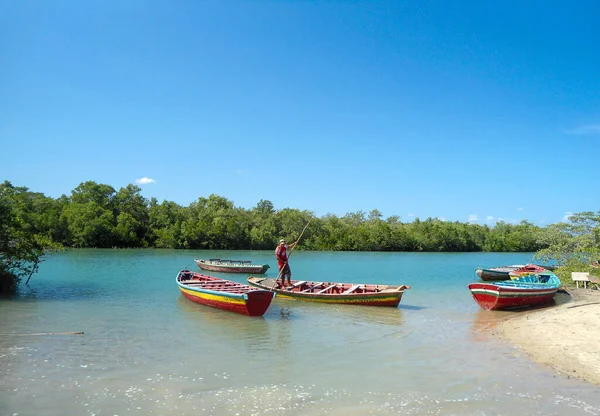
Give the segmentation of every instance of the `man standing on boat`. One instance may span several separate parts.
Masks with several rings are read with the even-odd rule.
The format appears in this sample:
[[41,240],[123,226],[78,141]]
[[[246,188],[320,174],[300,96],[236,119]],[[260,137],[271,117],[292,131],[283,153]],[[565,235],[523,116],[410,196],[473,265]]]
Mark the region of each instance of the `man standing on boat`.
[[298,241],[293,243],[288,246],[283,238],[281,239],[275,251],[275,254],[278,262],[279,274],[281,278],[281,287],[284,288],[285,287],[286,277],[287,275],[288,287],[291,287],[291,271],[288,260],[288,250],[291,250],[297,245]]

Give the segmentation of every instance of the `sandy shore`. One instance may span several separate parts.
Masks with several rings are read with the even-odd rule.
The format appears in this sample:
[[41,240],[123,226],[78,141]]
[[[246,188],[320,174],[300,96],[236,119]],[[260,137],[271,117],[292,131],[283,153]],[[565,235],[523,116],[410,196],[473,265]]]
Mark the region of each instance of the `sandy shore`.
[[567,302],[554,306],[512,315],[508,318],[498,323],[496,327],[499,336],[503,337],[517,346],[535,361],[554,368],[559,373],[598,385],[600,385],[600,290],[584,289],[568,289],[568,295],[562,294],[563,298],[571,299]]

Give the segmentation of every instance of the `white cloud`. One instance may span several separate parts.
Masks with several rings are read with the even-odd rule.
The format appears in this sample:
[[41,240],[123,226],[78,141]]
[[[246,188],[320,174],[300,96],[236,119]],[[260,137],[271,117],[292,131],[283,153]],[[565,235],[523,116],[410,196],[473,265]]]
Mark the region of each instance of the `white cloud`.
[[157,182],[153,179],[147,177],[143,177],[135,180],[137,181],[134,181],[138,184],[144,185],[147,184],[153,183]]
[[600,133],[600,124],[596,124],[592,125],[588,125],[580,126],[570,130],[565,131],[566,134],[575,135],[599,135]]
[[521,212],[525,210],[525,209],[521,207],[520,206],[517,210]]
[[415,217],[415,214],[409,213],[411,214],[407,214],[408,217]]
[[479,219],[477,215],[475,214],[470,214],[468,217],[468,222],[477,222]]
[[486,218],[486,222],[490,222],[494,221],[495,217],[488,215]]
[[564,222],[570,221],[570,218],[573,214],[573,212],[566,212],[562,220]]

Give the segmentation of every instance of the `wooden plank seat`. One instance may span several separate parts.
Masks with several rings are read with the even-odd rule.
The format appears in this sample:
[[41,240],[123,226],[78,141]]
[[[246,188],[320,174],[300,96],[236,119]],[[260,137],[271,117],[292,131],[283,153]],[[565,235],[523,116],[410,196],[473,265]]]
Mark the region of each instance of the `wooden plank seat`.
[[204,285],[211,286],[215,286],[224,285],[222,286],[228,285],[232,285],[230,284],[229,284],[221,282],[215,282],[206,281],[202,282],[198,282]]
[[200,287],[207,290],[219,291],[223,290],[234,289],[238,290],[241,289],[247,289],[247,287],[245,286],[230,286],[232,285],[226,286],[225,286],[205,285],[201,286],[198,287]]
[[301,286],[307,282],[305,281],[301,281],[294,283],[292,286],[292,288],[295,288]]
[[357,290],[358,289],[364,287],[361,285],[354,285],[348,289],[341,294],[349,294]]
[[246,287],[246,285],[236,284],[210,284],[206,283],[202,285],[208,287]]
[[323,285],[323,282],[321,282],[313,285],[302,291],[303,292],[309,292],[314,289]]
[[249,289],[245,287],[228,287],[226,288],[204,288],[204,289],[213,291],[218,292],[235,292],[246,291]]
[[333,284],[315,293],[318,294],[322,294],[333,288],[337,286],[337,284]]

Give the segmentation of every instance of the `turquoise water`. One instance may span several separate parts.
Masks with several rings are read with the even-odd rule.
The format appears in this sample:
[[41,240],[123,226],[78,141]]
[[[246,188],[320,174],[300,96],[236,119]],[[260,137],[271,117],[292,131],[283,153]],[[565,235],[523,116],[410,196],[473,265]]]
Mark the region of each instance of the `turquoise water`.
[[[290,259],[294,279],[410,285],[397,309],[326,305],[276,298],[264,317],[252,318],[198,305],[182,297],[173,279],[181,268],[195,269],[193,257],[243,259],[272,264],[267,276],[278,275],[272,251],[78,250],[61,253],[48,259],[18,296],[0,300],[0,415],[361,415],[365,414],[442,415],[600,415],[600,388],[557,374],[528,360],[519,350],[495,336],[493,328],[498,319],[515,312],[483,312],[472,299],[466,284],[476,280],[475,267],[529,262],[532,254],[465,253],[457,254],[408,253],[312,253],[296,251]],[[246,275],[214,274],[244,283]],[[83,335],[55,334],[84,331]]]

